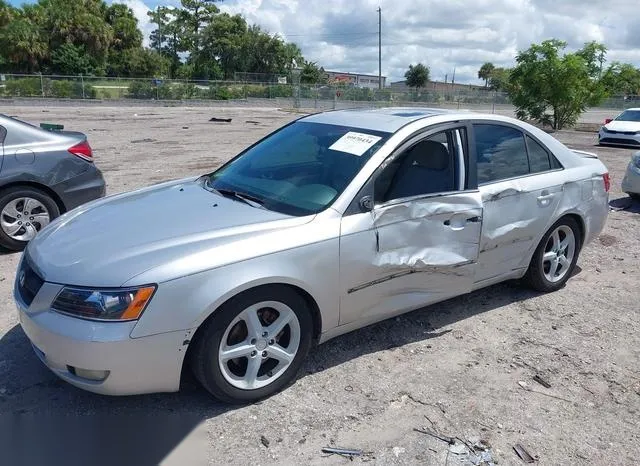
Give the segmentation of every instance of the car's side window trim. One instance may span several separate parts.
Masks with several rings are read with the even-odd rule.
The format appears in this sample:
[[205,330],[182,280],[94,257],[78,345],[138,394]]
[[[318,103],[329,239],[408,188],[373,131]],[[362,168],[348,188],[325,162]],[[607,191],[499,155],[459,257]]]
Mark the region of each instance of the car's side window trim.
[[[468,138],[471,138],[469,145],[470,149],[469,153],[472,157],[474,161],[474,171],[477,175],[477,162],[478,156],[475,138],[475,133],[473,129],[475,125],[487,124],[512,128],[520,132],[523,138],[529,167],[529,173],[512,177],[477,183],[477,186],[480,187],[512,180],[520,179],[532,176],[564,170],[564,168],[558,159],[547,149],[546,145],[533,135],[524,129],[514,124],[508,122],[479,119],[469,120]],[[531,173],[531,168],[528,149],[526,142],[526,136],[531,138],[543,148],[547,153],[551,166],[552,157],[560,167],[551,169],[538,172]]]
[[466,185],[466,181],[467,175],[468,165],[465,160],[465,152],[459,128],[454,130],[456,151],[458,162],[458,180],[457,178],[458,189],[464,190]]
[[404,151],[421,140],[426,139],[436,134],[446,131],[453,131],[464,128],[466,135],[463,142],[463,151],[465,149],[463,158],[465,165],[459,169],[467,174],[465,181],[466,186],[462,186],[462,189],[452,191],[427,194],[391,200],[375,206],[377,207],[403,203],[429,198],[438,197],[465,192],[477,192],[477,186],[475,184],[475,175],[471,169],[471,165],[476,166],[473,162],[473,158],[470,154],[470,137],[469,132],[471,127],[467,121],[462,121],[458,120],[456,121],[443,123],[419,129],[407,137],[400,143],[396,147],[379,165],[353,198],[343,215],[347,216],[364,212],[360,206],[360,200],[366,196],[370,196],[372,201],[376,202],[373,197],[375,181],[380,174],[388,165],[391,162],[401,155]]

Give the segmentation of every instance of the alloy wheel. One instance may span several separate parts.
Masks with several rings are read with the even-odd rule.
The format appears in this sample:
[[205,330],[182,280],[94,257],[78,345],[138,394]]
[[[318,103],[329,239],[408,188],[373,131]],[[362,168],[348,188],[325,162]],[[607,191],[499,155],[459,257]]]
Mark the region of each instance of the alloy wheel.
[[227,327],[220,344],[218,354],[218,361],[223,377],[234,387],[246,390],[254,390],[268,385],[280,377],[292,363],[298,351],[301,336],[300,323],[294,311],[284,303],[276,301],[264,301],[252,305],[243,310]]
[[566,225],[561,225],[555,229],[549,237],[547,241],[542,259],[542,268],[545,278],[550,282],[554,283],[563,279],[569,271],[575,254],[576,244],[575,236],[572,229]]

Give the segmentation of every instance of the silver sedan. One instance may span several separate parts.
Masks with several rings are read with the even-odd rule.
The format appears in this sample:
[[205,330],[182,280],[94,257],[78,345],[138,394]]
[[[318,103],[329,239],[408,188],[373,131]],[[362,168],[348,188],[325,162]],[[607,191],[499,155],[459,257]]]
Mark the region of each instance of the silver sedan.
[[623,179],[621,187],[623,192],[625,192],[633,198],[640,200],[640,150],[632,155]]
[[56,219],[30,242],[20,261],[14,291],[22,327],[41,361],[63,380],[89,391],[114,395],[178,391],[183,367],[188,365],[205,388],[222,401],[241,404],[269,396],[293,381],[311,345],[381,320],[506,280],[522,278],[529,286],[547,293],[560,289],[571,276],[581,249],[601,232],[607,218],[609,181],[607,169],[594,154],[570,150],[547,133],[520,121],[501,116],[422,109],[389,108],[330,112],[303,117],[262,139],[210,174],[157,185],[91,202]]

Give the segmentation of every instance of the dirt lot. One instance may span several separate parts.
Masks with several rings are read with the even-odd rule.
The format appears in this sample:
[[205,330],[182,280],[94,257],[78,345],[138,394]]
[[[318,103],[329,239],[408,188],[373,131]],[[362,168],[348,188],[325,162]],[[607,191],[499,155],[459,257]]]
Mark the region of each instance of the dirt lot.
[[[640,453],[640,287],[640,207],[620,192],[620,184],[631,150],[594,147],[594,133],[560,132],[555,136],[572,147],[598,152],[612,174],[612,205],[629,207],[611,213],[604,233],[581,253],[578,272],[561,291],[546,295],[535,294],[510,283],[495,286],[346,335],[313,350],[297,382],[284,392],[256,405],[232,409],[213,400],[187,376],[181,393],[121,398],[112,398],[86,393],[58,380],[37,359],[18,325],[11,294],[18,254],[0,255],[0,428],[15,434],[0,438],[0,464],[19,464],[18,457],[6,462],[5,452],[24,450],[36,465],[38,457],[53,462],[52,451],[64,456],[67,465],[83,451],[96,451],[94,459],[131,451],[138,455],[112,464],[156,464],[178,446],[171,459],[187,454],[191,464],[348,464],[346,458],[322,456],[321,447],[331,445],[361,449],[368,453],[354,462],[371,461],[381,464],[464,464],[466,456],[449,452],[446,443],[412,429],[426,427],[468,441],[481,438],[491,445],[491,454],[498,464],[522,464],[511,447],[519,442],[542,464],[637,464]],[[110,194],[208,170],[295,115],[273,109],[191,108],[66,108],[5,107],[1,111],[34,122],[57,122],[87,133],[95,150],[96,163],[104,171]],[[65,435],[33,437],[33,429],[44,427],[56,429],[84,426],[101,442],[78,444]],[[110,444],[107,425],[123,428],[117,447]],[[208,122],[211,116],[234,118],[231,124]],[[552,385],[547,389],[531,379],[538,373]]]

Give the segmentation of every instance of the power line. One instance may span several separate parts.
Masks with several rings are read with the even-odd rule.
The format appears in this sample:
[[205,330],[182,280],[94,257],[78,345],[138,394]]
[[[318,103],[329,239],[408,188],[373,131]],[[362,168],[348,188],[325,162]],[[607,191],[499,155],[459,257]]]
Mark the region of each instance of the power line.
[[377,35],[379,32],[370,32],[348,33],[338,33],[316,34],[290,34],[283,32],[279,34],[289,37],[333,37],[350,36],[354,36],[358,35],[362,36],[367,35]]

